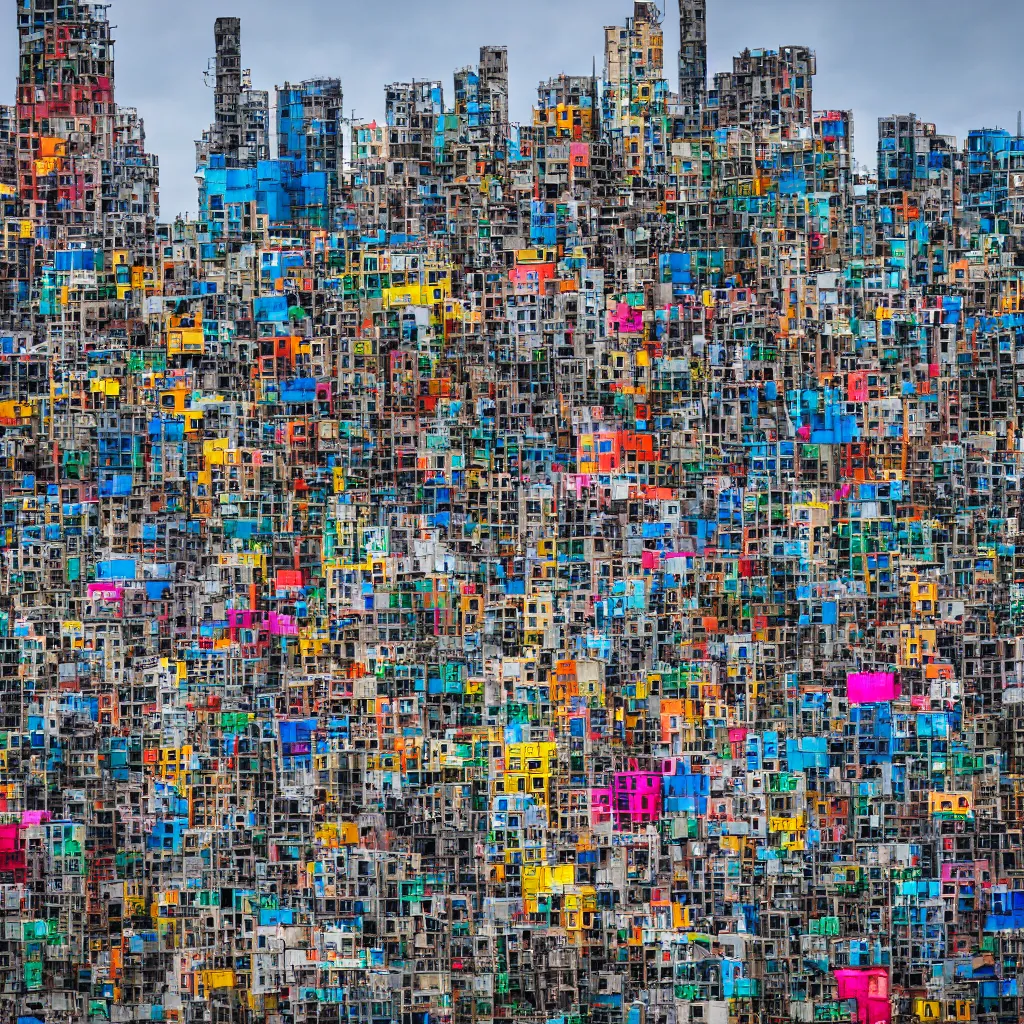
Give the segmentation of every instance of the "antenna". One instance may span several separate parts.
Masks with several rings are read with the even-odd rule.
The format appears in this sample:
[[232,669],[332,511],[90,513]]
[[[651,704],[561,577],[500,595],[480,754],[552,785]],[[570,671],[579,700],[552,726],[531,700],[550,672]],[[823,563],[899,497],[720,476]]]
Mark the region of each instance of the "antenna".
[[1022,136],[1022,111],[1018,109],[1017,116],[1017,134],[1016,132],[1018,138]]

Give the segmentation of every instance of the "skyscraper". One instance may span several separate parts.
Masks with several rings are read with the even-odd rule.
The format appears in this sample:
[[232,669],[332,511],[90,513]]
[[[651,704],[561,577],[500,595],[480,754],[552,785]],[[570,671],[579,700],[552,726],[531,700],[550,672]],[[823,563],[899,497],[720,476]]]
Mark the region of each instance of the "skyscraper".
[[113,45],[105,7],[82,3],[53,4],[52,0],[26,0],[18,9],[19,59],[18,92],[17,98],[19,183],[27,214],[38,222],[46,221],[53,231],[54,240],[79,241],[102,229],[102,161],[111,158],[115,112]]
[[679,83],[679,97],[684,113],[687,133],[699,133],[706,99],[707,83],[706,6],[706,0],[679,0],[680,14]]

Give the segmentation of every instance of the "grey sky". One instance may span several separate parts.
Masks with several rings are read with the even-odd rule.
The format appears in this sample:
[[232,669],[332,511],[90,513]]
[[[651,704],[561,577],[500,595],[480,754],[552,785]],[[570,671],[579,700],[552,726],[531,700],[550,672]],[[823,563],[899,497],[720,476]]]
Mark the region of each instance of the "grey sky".
[[[336,75],[342,79],[346,108],[361,118],[382,117],[384,84],[413,77],[442,79],[450,100],[452,70],[476,61],[480,44],[508,45],[513,118],[527,121],[538,80],[560,72],[587,73],[595,56],[600,70],[603,25],[621,24],[632,9],[632,0],[442,0],[377,0],[112,0],[110,16],[117,42],[117,102],[138,107],[146,123],[149,148],[161,157],[163,217],[196,208],[193,142],[212,118],[213,91],[204,86],[203,71],[213,53],[213,21],[219,15],[242,16],[243,64],[253,70],[253,86],[263,88],[316,75]],[[818,52],[815,107],[854,108],[858,159],[872,163],[877,116],[911,110],[961,139],[970,127],[1015,127],[1018,108],[1024,107],[1024,64],[1018,56],[1024,21],[1024,4],[1017,0],[709,0],[709,72],[728,69],[731,56],[746,46],[810,45]],[[0,49],[0,98],[13,102],[16,73],[16,36],[11,3]],[[677,32],[677,0],[661,0],[669,5],[665,24],[667,73],[674,85]]]

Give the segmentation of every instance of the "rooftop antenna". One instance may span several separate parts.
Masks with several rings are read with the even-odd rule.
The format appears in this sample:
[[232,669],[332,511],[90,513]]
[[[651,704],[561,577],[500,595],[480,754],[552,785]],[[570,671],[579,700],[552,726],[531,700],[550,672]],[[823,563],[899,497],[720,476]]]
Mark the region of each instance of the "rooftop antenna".
[[1020,138],[1024,133],[1022,133],[1022,111],[1018,109],[1017,116],[1017,137]]

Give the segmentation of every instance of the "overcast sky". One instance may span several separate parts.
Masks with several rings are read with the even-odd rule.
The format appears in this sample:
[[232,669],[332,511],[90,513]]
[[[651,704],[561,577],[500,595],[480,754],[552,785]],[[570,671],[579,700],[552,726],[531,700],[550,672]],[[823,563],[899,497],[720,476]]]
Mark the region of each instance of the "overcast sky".
[[[633,7],[629,0],[276,0],[111,0],[110,19],[115,28],[117,102],[138,107],[147,125],[148,148],[161,157],[162,217],[196,209],[193,142],[212,119],[213,92],[204,85],[203,72],[213,54],[213,22],[219,14],[242,17],[243,65],[252,69],[254,87],[272,90],[275,84],[321,75],[342,79],[346,108],[360,118],[383,117],[383,85],[413,78],[442,80],[450,103],[452,70],[476,61],[481,43],[509,46],[512,119],[527,121],[538,80],[559,73],[589,73],[594,56],[601,70],[602,26],[622,23]],[[873,164],[877,116],[911,111],[961,139],[972,126],[1015,128],[1018,108],[1024,107],[1024,63],[1018,53],[1024,27],[1024,4],[1017,0],[709,0],[709,72],[728,69],[731,56],[747,46],[809,45],[818,52],[814,107],[854,109],[858,160]],[[7,28],[0,36],[1,101],[13,102],[17,71],[13,4],[7,3]],[[677,0],[661,0],[668,5],[665,23],[668,76],[674,87],[678,32]]]

